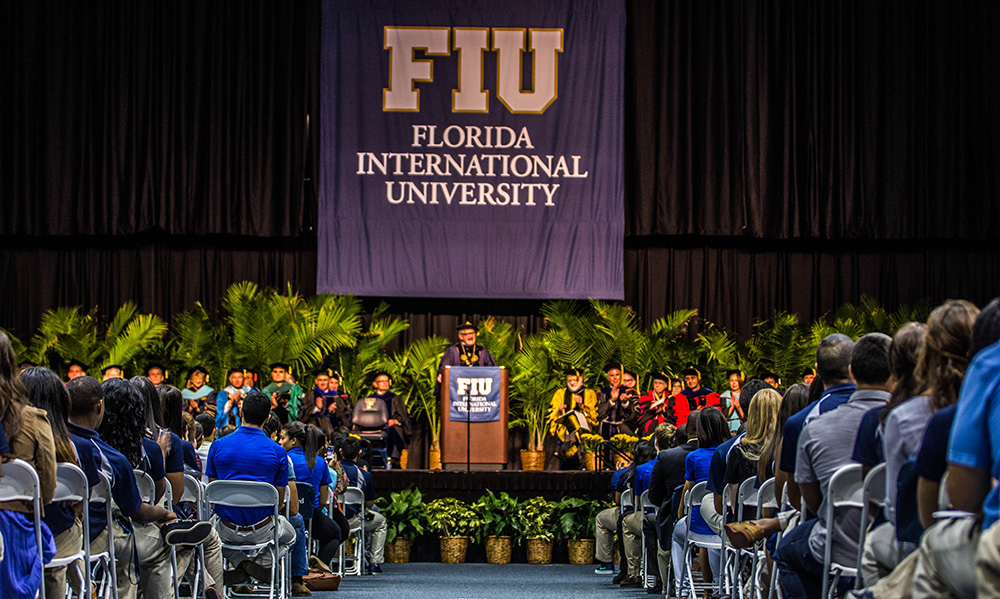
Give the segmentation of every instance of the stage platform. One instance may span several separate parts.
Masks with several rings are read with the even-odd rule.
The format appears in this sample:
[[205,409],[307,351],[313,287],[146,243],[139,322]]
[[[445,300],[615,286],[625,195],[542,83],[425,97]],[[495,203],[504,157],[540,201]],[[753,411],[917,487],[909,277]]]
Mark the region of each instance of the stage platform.
[[406,470],[390,470],[376,470],[372,472],[377,493],[381,496],[412,486],[418,488],[427,500],[445,497],[455,497],[464,501],[475,500],[489,489],[496,493],[504,491],[519,499],[528,499],[539,495],[551,501],[567,496],[586,497],[593,499],[609,499],[612,471],[548,471],[488,470],[484,471]]

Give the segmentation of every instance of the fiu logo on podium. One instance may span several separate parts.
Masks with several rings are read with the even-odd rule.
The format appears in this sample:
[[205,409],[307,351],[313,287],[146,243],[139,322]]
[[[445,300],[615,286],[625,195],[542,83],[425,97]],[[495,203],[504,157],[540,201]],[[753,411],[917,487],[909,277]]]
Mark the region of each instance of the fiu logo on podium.
[[[452,91],[452,113],[489,113],[489,95],[484,82],[484,63],[487,52],[495,52],[497,80],[495,93],[500,101],[512,114],[541,114],[556,100],[558,91],[558,54],[563,51],[563,29],[538,29],[459,27],[420,27],[386,26],[384,30],[384,48],[389,50],[389,87],[383,89],[383,112],[420,112],[420,90],[416,89],[416,82],[433,82],[433,59],[415,59],[415,50],[422,50],[426,56],[449,56],[454,51],[458,52],[458,87]],[[523,81],[522,55],[526,50],[532,53],[532,73],[530,86]]]
[[488,377],[486,378],[460,378],[456,380],[457,387],[456,392],[458,396],[487,396],[492,392],[493,384],[493,379]]

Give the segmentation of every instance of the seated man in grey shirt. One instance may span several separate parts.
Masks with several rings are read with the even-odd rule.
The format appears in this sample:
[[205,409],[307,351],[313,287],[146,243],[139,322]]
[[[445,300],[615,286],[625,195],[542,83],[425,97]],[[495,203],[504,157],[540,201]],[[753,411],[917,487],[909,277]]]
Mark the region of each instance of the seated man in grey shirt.
[[860,338],[852,350],[850,370],[857,386],[847,403],[807,422],[798,441],[795,477],[808,510],[820,517],[806,521],[785,534],[774,555],[774,560],[780,569],[779,579],[787,599],[806,599],[820,596],[822,592],[822,565],[824,548],[828,538],[832,539],[832,556],[835,563],[855,564],[857,553],[857,535],[860,524],[860,509],[838,510],[833,523],[824,522],[825,492],[832,475],[841,467],[852,463],[853,445],[850,441],[864,414],[870,409],[883,405],[888,401],[894,380],[889,373],[888,357],[891,339],[882,333],[872,333]]

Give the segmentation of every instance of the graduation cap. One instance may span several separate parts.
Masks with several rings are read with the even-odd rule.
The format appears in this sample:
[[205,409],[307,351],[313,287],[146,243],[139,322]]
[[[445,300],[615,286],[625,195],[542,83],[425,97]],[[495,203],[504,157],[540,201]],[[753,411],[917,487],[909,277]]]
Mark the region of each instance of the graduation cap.
[[814,376],[815,377],[817,373],[815,369],[810,367],[805,367],[807,368],[804,368],[801,374],[802,377],[810,376]]
[[772,379],[776,381],[778,380],[778,375],[770,370],[763,370],[759,372],[758,378],[762,380]]
[[391,374],[383,370],[380,370],[375,372],[372,377],[373,384],[375,380],[381,376],[386,376],[391,382],[392,378]]
[[338,371],[331,369],[327,369],[330,378],[338,381],[342,381],[342,377]]
[[209,374],[206,368],[201,365],[197,365],[190,369],[186,375],[186,379],[190,379],[194,374],[199,372],[203,374],[207,383]]
[[124,378],[124,367],[119,364],[110,364],[101,368],[102,375],[106,375],[109,369],[117,369]]
[[572,367],[564,370],[564,376],[571,376],[582,377],[583,375],[579,368]]
[[282,369],[286,371],[286,372],[290,372],[290,365],[285,362],[278,361],[273,363],[269,364],[269,368],[272,370],[278,369]]
[[245,369],[241,367],[231,367],[227,372],[227,379],[229,378],[228,377],[235,373],[240,373],[244,375],[244,376],[248,375]]
[[89,368],[87,365],[81,361],[76,359],[71,359],[68,365],[70,367],[76,366],[85,371]]
[[701,373],[694,365],[690,364],[681,372],[681,376],[695,376],[701,379]]
[[603,367],[603,372],[608,373],[613,370],[618,370],[621,372],[625,371],[623,364],[619,362],[609,362]]
[[727,379],[735,374],[738,375],[741,380],[745,380],[745,375],[743,371],[739,369],[728,369],[726,372]]
[[456,331],[460,332],[464,330],[468,330],[470,329],[476,331],[476,326],[471,323],[471,322],[467,320],[460,324],[456,327]]
[[667,374],[661,371],[657,371],[650,374],[653,381],[659,380],[664,382],[670,385],[671,377]]
[[636,379],[638,378],[636,373],[630,370],[623,370],[623,375],[628,375],[633,378],[631,379]]

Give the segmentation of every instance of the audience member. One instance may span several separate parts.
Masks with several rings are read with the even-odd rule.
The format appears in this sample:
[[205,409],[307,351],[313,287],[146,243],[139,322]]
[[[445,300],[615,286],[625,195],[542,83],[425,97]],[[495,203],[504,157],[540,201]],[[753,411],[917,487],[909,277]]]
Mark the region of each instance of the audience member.
[[741,392],[744,382],[744,375],[741,369],[731,369],[726,371],[726,375],[729,388],[720,396],[720,405],[724,410],[728,420],[731,432],[735,434],[740,428],[746,420],[746,411],[740,402]]
[[368,471],[361,468],[356,461],[360,452],[360,441],[353,437],[347,437],[340,446],[341,461],[349,486],[361,488],[365,499],[365,520],[362,524],[359,508],[351,505],[345,506],[344,513],[351,528],[363,527],[365,534],[371,534],[371,542],[365,545],[370,554],[368,561],[369,574],[377,574],[382,572],[381,564],[384,560],[384,547],[387,529],[386,518],[374,510],[374,503],[377,496],[372,476]]
[[[644,514],[642,509],[638,509],[630,514],[626,514],[622,521],[625,551],[624,556],[627,562],[630,575],[619,583],[621,587],[642,587],[644,583],[639,565],[641,558],[641,539],[642,523]],[[647,489],[649,478],[657,452],[656,444],[641,440],[635,447],[634,454],[634,459],[626,478],[630,479],[634,505],[639,506],[642,493]]]

